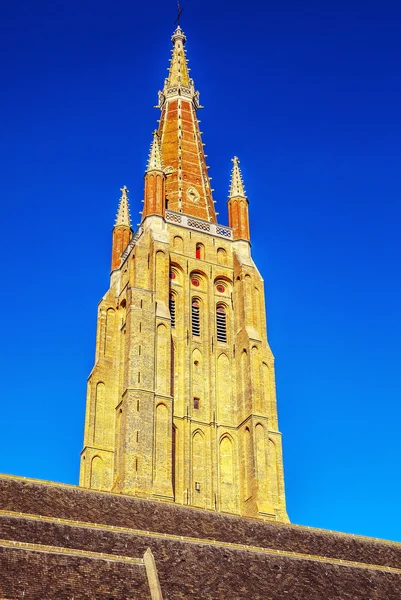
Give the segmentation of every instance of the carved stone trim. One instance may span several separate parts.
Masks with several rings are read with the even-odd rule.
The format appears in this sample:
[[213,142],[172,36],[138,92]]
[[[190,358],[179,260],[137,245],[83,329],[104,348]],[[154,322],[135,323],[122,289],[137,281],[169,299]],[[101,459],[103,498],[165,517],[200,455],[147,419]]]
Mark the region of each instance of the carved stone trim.
[[168,222],[174,223],[186,228],[199,231],[226,239],[233,240],[233,234],[231,228],[188,216],[186,215],[167,210],[165,214],[165,220]]

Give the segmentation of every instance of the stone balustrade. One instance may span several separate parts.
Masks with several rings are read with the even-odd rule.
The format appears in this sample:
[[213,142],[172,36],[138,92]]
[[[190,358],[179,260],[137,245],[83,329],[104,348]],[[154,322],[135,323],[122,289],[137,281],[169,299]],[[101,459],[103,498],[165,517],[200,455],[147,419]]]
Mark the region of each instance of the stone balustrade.
[[197,219],[187,215],[167,210],[165,214],[165,218],[167,222],[181,226],[190,229],[198,231],[231,240],[233,239],[232,229],[231,228],[199,219]]

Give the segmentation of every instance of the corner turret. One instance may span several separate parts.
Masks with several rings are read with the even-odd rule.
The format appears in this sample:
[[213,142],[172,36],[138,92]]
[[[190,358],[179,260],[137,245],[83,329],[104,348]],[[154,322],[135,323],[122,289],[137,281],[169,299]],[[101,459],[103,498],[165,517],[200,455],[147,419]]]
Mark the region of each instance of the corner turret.
[[233,236],[235,240],[244,240],[250,242],[249,216],[248,211],[248,200],[246,196],[242,175],[240,170],[238,157],[235,156],[232,160],[233,164],[229,194],[228,207],[229,225],[233,230]]
[[159,136],[156,130],[153,134],[153,138],[150,150],[146,173],[145,174],[144,207],[142,215],[142,220],[151,215],[158,215],[164,217],[165,213],[166,194],[165,191],[165,175],[163,170]]
[[111,270],[113,271],[119,268],[121,260],[121,255],[127,246],[132,236],[130,212],[128,198],[128,193],[129,191],[126,186],[120,189],[121,195],[118,207],[115,223],[112,234],[112,253]]

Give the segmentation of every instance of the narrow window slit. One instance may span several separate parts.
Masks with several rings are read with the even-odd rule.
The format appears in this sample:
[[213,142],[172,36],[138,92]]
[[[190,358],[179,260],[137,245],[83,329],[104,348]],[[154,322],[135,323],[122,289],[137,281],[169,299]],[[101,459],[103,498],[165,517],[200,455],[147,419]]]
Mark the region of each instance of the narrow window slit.
[[216,309],[216,318],[217,336],[217,340],[220,342],[227,343],[227,322],[226,311],[224,306],[219,305]]
[[170,294],[169,302],[169,306],[171,319],[171,327],[175,329],[176,323],[176,307],[174,294]]
[[195,336],[199,337],[200,335],[200,305],[199,300],[196,299],[192,300],[192,335]]

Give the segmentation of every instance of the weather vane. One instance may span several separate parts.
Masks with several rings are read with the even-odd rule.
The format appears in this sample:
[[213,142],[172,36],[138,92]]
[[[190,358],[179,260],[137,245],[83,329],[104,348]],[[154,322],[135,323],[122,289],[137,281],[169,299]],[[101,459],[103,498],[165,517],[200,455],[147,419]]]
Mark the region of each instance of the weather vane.
[[178,24],[176,25],[180,26],[180,21],[181,15],[184,9],[180,7],[180,3],[179,0],[177,0],[178,12],[177,17],[174,23],[174,24]]

